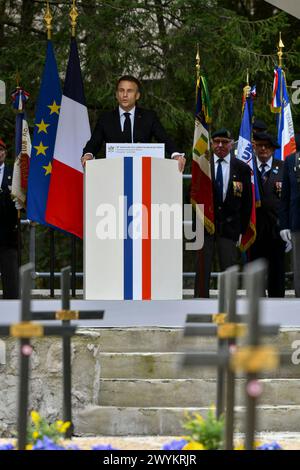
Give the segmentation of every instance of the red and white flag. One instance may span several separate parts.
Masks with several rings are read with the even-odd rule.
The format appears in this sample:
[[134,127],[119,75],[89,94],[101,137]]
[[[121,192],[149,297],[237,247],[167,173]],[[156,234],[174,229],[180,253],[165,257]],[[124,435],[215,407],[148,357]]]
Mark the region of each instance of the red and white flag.
[[60,112],[52,165],[52,172],[49,189],[45,218],[48,223],[65,231],[73,234],[81,238],[83,237],[83,171],[80,158],[82,154],[82,150],[89,139],[91,134],[87,110],[85,102],[84,91],[76,39],[72,37],[69,59],[63,93]]

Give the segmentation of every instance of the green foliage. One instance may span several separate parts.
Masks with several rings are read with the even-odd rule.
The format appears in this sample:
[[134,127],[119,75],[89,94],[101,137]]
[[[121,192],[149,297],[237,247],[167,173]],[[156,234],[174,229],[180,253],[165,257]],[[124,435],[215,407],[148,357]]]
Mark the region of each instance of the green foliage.
[[224,428],[224,418],[217,419],[213,408],[209,408],[206,419],[205,419],[199,414],[195,413],[191,416],[187,415],[186,421],[184,422],[183,426],[189,433],[187,439],[191,442],[196,442],[203,445],[206,450],[214,450],[221,449],[223,440]]

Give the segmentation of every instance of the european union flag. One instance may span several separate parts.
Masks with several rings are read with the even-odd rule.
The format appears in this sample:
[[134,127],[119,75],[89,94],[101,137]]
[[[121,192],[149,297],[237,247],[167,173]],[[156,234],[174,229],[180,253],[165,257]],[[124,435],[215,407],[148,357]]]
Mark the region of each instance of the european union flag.
[[38,100],[35,118],[35,122],[28,181],[27,208],[27,218],[41,224],[48,225],[45,220],[45,213],[47,202],[50,179],[52,168],[52,163],[60,108],[62,96],[62,92],[52,42],[48,39],[46,58]]

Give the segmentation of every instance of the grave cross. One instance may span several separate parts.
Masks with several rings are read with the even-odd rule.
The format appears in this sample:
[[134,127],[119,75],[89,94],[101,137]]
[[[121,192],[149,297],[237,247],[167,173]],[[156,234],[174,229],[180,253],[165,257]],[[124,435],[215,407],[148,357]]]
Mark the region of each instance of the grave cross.
[[70,336],[74,335],[77,327],[68,325],[64,326],[46,326],[31,322],[31,317],[30,310],[33,264],[28,264],[20,268],[21,298],[21,319],[20,323],[11,325],[0,326],[0,335],[7,336],[11,336],[19,339],[19,366],[20,370],[19,377],[18,400],[18,423],[17,427],[18,435],[18,449],[23,451],[26,447],[27,439],[28,404],[29,390],[29,373],[30,357],[32,353],[32,347],[30,341],[33,338],[48,336]]

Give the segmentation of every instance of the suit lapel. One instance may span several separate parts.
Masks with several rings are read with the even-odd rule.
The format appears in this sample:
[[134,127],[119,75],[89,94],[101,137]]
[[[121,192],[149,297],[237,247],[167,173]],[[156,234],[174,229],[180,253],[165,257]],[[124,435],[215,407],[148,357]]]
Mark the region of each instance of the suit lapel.
[[227,189],[226,194],[224,201],[225,202],[230,193],[230,191],[232,184],[234,172],[234,159],[231,154],[230,156],[230,160],[229,177]]
[[119,139],[121,143],[122,142],[124,138],[123,133],[121,128],[120,117],[119,108],[116,108],[113,112],[113,129],[116,129],[116,131],[119,135]]
[[136,107],[135,112],[134,122],[133,133],[133,142],[138,142],[142,140],[139,138],[140,134],[140,130],[142,125],[142,112],[140,108],[138,107]]

